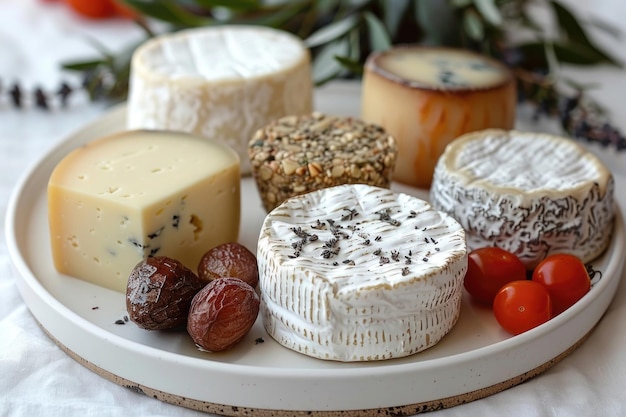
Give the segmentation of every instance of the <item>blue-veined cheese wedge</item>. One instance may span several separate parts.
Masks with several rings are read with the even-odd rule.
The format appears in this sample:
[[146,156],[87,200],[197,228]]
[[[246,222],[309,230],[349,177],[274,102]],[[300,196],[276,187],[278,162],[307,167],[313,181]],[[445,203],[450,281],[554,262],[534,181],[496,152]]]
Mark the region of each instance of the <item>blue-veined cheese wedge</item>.
[[427,202],[406,194],[364,184],[350,184],[323,189],[288,199],[267,215],[261,229],[257,251],[260,278],[261,312],[266,330],[281,345],[311,357],[339,361],[374,361],[408,356],[435,345],[452,329],[459,316],[463,281],[467,265],[467,256],[464,230],[453,218],[432,208]]
[[466,230],[469,250],[489,246],[497,246],[516,254],[528,269],[532,269],[547,256],[554,253],[569,253],[577,256],[584,262],[589,262],[601,254],[610,243],[615,213],[613,176],[597,157],[570,139],[547,134],[491,129],[463,135],[448,146],[437,164],[429,199],[434,207],[448,213],[458,220]]
[[288,115],[297,115],[311,113],[313,105],[312,83],[309,52],[301,40],[287,32],[259,26],[225,25],[184,30],[155,37],[138,47],[132,57],[129,90],[127,128],[135,128],[179,130],[222,141],[238,151],[243,174],[250,173],[247,145],[255,131],[275,119]]
[[448,143],[464,133],[491,128],[513,129],[516,107],[516,91],[514,77],[504,65],[490,58],[466,50],[408,45],[373,53],[368,58],[364,70],[361,117],[366,121],[380,125],[397,140],[399,152],[393,180],[417,187],[426,188],[430,187],[435,164]]
[[128,131],[99,139],[74,150],[59,162],[50,176],[48,187],[48,212],[52,254],[56,269],[61,273],[122,292],[126,291],[128,276],[138,262],[150,256],[162,255],[177,259],[194,272],[203,254],[214,246],[237,239],[240,219],[240,180],[239,157],[232,149],[221,143],[185,133],[160,131]]

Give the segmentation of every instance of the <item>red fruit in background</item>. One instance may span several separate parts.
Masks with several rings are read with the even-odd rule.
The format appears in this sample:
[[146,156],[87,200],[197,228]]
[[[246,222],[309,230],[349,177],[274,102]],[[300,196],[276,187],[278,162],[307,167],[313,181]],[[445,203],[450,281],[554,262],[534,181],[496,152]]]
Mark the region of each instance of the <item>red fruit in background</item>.
[[92,19],[101,19],[115,16],[116,10],[111,0],[64,0],[78,15]]

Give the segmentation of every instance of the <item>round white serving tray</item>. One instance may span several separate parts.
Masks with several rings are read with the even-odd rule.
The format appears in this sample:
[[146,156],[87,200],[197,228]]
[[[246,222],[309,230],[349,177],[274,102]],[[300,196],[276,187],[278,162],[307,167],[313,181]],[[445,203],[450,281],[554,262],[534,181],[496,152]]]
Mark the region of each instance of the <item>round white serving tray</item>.
[[[125,106],[120,106],[61,142],[34,165],[19,182],[9,203],[6,221],[8,248],[19,275],[17,284],[24,301],[47,334],[74,359],[106,378],[160,400],[190,408],[226,415],[284,416],[305,415],[333,416],[406,415],[452,406],[485,397],[531,378],[558,362],[584,341],[604,313],[613,297],[622,275],[626,238],[622,216],[619,209],[610,248],[592,264],[594,285],[589,293],[573,307],[549,322],[519,336],[511,337],[498,327],[489,309],[476,305],[465,295],[459,321],[453,330],[435,347],[407,358],[371,363],[340,363],[313,359],[283,348],[271,339],[258,321],[245,339],[235,349],[219,354],[198,351],[185,332],[151,332],[139,329],[133,323],[115,324],[126,316],[124,295],[57,273],[53,267],[49,244],[46,195],[48,177],[56,164],[71,150],[93,139],[124,128]],[[240,241],[254,251],[264,213],[252,179],[242,178],[243,205]],[[328,113],[346,115],[358,115],[359,90],[349,85],[317,91],[315,108]],[[394,184],[394,189],[425,198],[425,191]]]

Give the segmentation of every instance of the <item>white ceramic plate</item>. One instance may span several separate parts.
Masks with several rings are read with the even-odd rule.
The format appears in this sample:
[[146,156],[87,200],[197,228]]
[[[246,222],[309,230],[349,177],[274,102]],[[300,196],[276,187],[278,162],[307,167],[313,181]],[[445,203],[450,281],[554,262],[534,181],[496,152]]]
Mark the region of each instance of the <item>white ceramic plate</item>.
[[[198,351],[184,332],[152,332],[141,330],[131,323],[114,324],[126,315],[124,295],[56,273],[51,260],[47,221],[46,188],[49,175],[59,160],[71,150],[95,138],[124,128],[125,107],[121,106],[63,141],[31,168],[17,186],[9,204],[6,227],[10,254],[19,273],[18,287],[25,302],[47,333],[70,355],[104,377],[165,401],[226,415],[292,415],[294,410],[312,411],[316,414],[327,415],[352,410],[351,415],[375,415],[383,408],[406,414],[449,406],[483,397],[521,382],[550,367],[582,342],[602,316],[612,299],[622,274],[625,248],[625,235],[622,217],[618,212],[612,244],[607,252],[593,263],[595,286],[579,303],[551,321],[517,337],[511,337],[499,328],[488,309],[477,306],[464,297],[460,319],[454,329],[435,347],[407,358],[373,363],[343,363],[320,361],[288,350],[273,342],[258,321],[241,345],[226,353],[212,354]],[[241,241],[253,251],[264,215],[257,192],[250,178],[243,178],[243,204]],[[325,112],[344,115],[358,115],[359,87],[342,85],[317,91],[316,107]],[[394,185],[397,189],[425,198],[425,191]]]

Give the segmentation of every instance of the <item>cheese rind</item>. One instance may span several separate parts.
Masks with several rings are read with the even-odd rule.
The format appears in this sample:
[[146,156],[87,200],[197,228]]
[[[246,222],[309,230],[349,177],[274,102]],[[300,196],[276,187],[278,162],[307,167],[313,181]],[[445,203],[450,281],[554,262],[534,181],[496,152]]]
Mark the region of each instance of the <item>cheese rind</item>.
[[549,254],[564,252],[578,256],[583,262],[589,262],[602,253],[610,243],[614,218],[614,178],[598,158],[571,140],[551,135],[492,129],[468,134],[451,143],[438,161],[430,194],[430,200],[434,207],[448,213],[458,220],[466,230],[469,250],[487,246],[497,246],[516,254],[530,270]]
[[333,187],[290,198],[268,214],[261,229],[257,253],[259,267],[263,322],[269,334],[285,347],[316,358],[340,361],[373,361],[407,356],[433,346],[452,329],[459,316],[463,278],[467,267],[467,257],[464,231],[456,221],[446,214],[435,211],[427,202],[405,194],[397,194],[387,189],[360,184]]
[[53,260],[59,272],[122,292],[126,291],[127,279],[133,267],[145,257],[160,255],[175,258],[192,270],[196,270],[201,256],[209,249],[219,244],[237,239],[240,219],[240,175],[238,155],[226,145],[185,133],[140,131],[129,131],[98,139],[73,151],[58,163],[51,175],[48,186],[48,213]]
[[246,145],[255,131],[276,118],[293,114],[305,114],[312,111],[312,84],[309,52],[298,38],[286,32],[264,27],[228,26],[189,29],[157,37],[138,47],[132,57],[129,93],[127,127],[131,129],[137,128],[179,130],[222,141],[238,151],[243,173],[250,171]]
[[514,126],[516,105],[516,92],[514,78],[504,66],[492,59],[464,50],[415,46],[398,46],[382,52],[374,53],[368,57],[364,72],[361,116],[366,121],[380,125],[398,141],[399,153],[393,180],[417,187],[426,188],[430,187],[435,164],[448,143],[464,133],[490,128],[510,129]]

